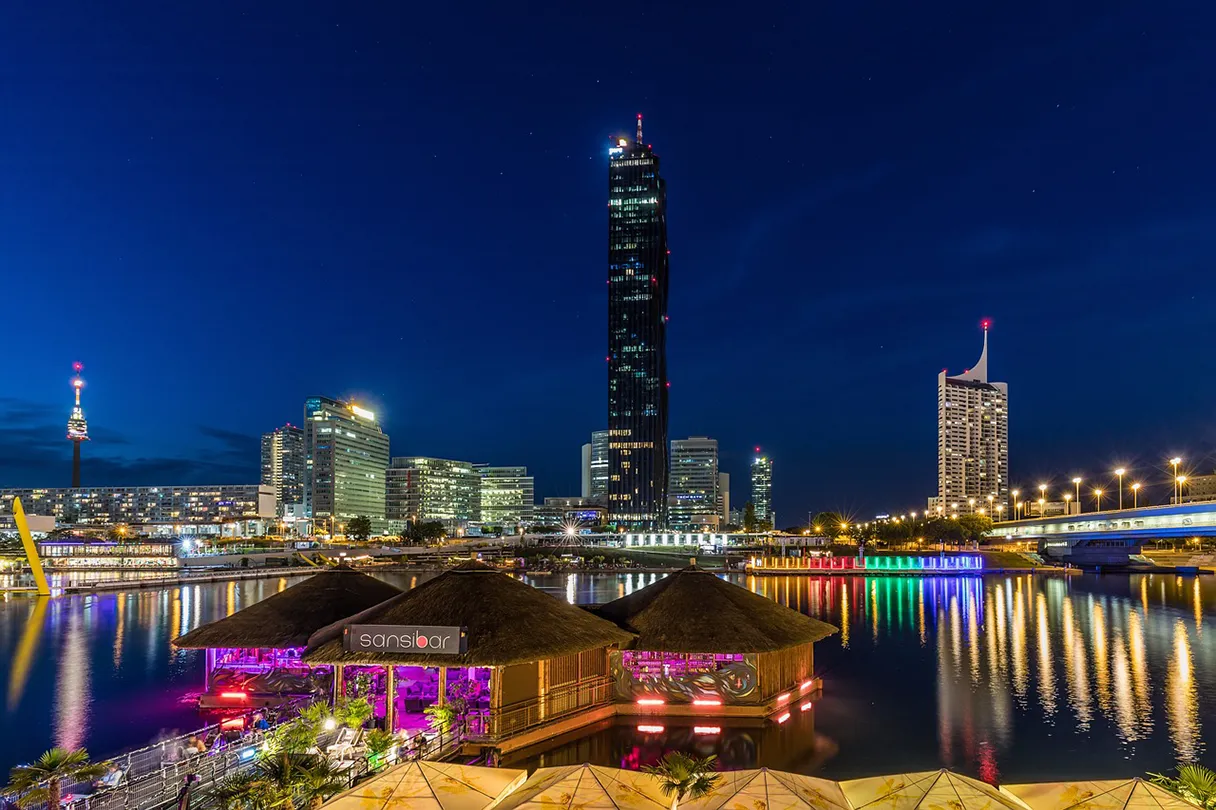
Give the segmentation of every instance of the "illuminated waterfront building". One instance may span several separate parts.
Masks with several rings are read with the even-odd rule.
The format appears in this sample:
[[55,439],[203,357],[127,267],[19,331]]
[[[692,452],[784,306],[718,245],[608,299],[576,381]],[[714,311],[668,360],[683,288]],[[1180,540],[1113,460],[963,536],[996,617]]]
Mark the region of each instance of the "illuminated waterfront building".
[[684,440],[672,440],[667,524],[674,529],[684,529],[703,526],[718,527],[720,504],[719,499],[718,444],[716,440],[705,437],[691,437]]
[[261,443],[261,483],[275,488],[276,516],[284,516],[287,507],[303,503],[306,456],[303,429],[288,424],[262,435]]
[[88,525],[215,524],[247,518],[272,518],[275,514],[274,491],[269,485],[246,485],[55,488],[24,488],[0,489],[0,520],[12,521],[12,498],[19,497],[27,514],[53,516],[59,523]]
[[304,430],[306,511],[314,519],[316,533],[335,533],[341,524],[356,516],[366,516],[372,519],[374,527],[381,527],[385,518],[385,469],[390,465],[389,438],[382,430],[373,412],[355,404],[322,397],[311,397],[306,401]]
[[583,462],[581,497],[603,499],[607,497],[609,477],[608,464],[609,432],[605,431],[592,431],[591,442],[583,445],[582,461]]
[[[753,505],[757,521],[766,521],[773,524],[775,520],[772,501],[772,459],[763,455],[756,455],[753,460],[751,468],[751,501]],[[760,447],[755,449],[759,453]]]
[[666,361],[666,332],[668,293],[668,256],[665,184],[659,172],[659,158],[642,139],[641,115],[638,116],[636,140],[620,137],[610,149],[609,174],[608,295],[608,505],[611,519],[622,525],[652,527],[662,524],[667,501],[668,383]]
[[469,522],[481,520],[481,503],[482,481],[478,466],[471,462],[427,457],[394,457],[386,472],[386,513],[389,520],[403,520],[415,522],[442,521],[449,530],[467,528]]
[[527,475],[527,467],[497,467],[481,466],[477,468],[480,475],[480,519],[483,524],[500,527],[514,527],[531,524],[534,518],[535,504],[534,477]]
[[954,511],[952,504],[959,504],[959,511],[972,511],[985,506],[990,494],[996,503],[1006,504],[1008,500],[1008,387],[1006,383],[988,381],[988,322],[984,321],[983,350],[974,367],[957,376],[948,376],[945,368],[938,374],[938,493],[928,501],[929,514],[949,514]]

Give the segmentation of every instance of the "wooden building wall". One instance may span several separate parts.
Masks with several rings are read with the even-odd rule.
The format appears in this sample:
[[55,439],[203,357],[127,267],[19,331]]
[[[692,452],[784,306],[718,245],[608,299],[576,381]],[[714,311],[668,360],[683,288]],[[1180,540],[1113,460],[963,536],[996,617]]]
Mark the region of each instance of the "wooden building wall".
[[756,663],[760,695],[764,701],[787,689],[794,687],[811,678],[813,673],[813,642],[775,652],[762,653],[758,654]]

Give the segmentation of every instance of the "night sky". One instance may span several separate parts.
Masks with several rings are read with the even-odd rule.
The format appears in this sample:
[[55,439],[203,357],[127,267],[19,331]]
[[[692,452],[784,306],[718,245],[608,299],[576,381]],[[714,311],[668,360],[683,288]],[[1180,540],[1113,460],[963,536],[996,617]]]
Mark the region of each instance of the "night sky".
[[737,503],[745,499],[750,451],[758,444],[775,458],[775,506],[782,526],[824,507],[866,516],[879,509],[919,509],[936,488],[936,372],[969,367],[981,351],[980,319],[992,318],[990,371],[1010,386],[1012,478],[1023,485],[1128,466],[1137,480],[1163,481],[1174,453],[1199,473],[1214,466],[1213,295],[1216,291],[1216,55],[1211,48],[1216,9],[1198,2],[820,2],[603,4],[581,3],[7,3],[0,12],[0,252],[5,363],[0,382],[0,486],[69,485],[71,448],[64,436],[72,361],[85,363],[85,408],[94,440],[84,447],[84,485],[256,482],[259,433],[300,417],[307,395],[355,396],[382,415],[395,455],[424,454],[530,467],[540,496],[578,494],[580,445],[606,423],[607,142],[642,114],[669,185],[671,437],[716,436]]

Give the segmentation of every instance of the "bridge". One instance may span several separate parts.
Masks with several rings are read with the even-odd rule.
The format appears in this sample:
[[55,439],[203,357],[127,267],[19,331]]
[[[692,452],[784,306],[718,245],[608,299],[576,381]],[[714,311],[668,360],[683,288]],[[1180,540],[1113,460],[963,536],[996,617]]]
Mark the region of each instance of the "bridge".
[[1216,502],[1146,507],[1029,519],[996,523],[990,535],[995,540],[1037,542],[1039,553],[1049,559],[1084,566],[1127,564],[1131,556],[1139,554],[1142,547],[1157,540],[1216,536]]

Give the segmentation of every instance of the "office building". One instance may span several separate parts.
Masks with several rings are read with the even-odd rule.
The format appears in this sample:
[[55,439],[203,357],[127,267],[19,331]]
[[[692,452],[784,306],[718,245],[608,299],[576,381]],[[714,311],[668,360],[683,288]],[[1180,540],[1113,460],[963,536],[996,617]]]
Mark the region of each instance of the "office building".
[[527,467],[498,467],[482,466],[477,468],[480,475],[480,520],[484,525],[501,527],[507,529],[531,524],[534,518],[535,504],[534,477],[527,475]]
[[609,432],[604,430],[591,432],[591,443],[583,445],[583,482],[582,497],[606,500],[608,494],[609,472]]
[[608,518],[607,509],[595,499],[576,497],[546,497],[542,504],[535,505],[534,522],[540,526],[559,526],[577,524],[585,526],[602,525]]
[[760,448],[756,447],[757,454],[753,459],[751,470],[751,501],[754,507],[755,516],[757,521],[767,522],[775,527],[775,516],[773,511],[772,494],[772,459],[765,455],[760,455]]
[[642,139],[642,118],[638,115],[636,139],[619,138],[610,149],[609,172],[608,297],[608,506],[612,521],[624,526],[651,527],[662,525],[667,501],[668,384],[666,361],[666,332],[668,293],[668,254],[665,186],[659,170],[659,158]]
[[304,500],[304,481],[307,455],[304,442],[304,432],[301,428],[288,424],[262,435],[261,443],[261,483],[274,488],[276,503],[276,516],[282,516],[289,511],[286,507],[302,504]]
[[581,446],[581,477],[580,496],[584,498],[589,498],[591,490],[591,464],[592,444],[586,443]]
[[19,496],[24,510],[29,515],[53,516],[59,524],[105,526],[120,525],[154,525],[221,524],[252,518],[275,518],[274,490],[269,485],[247,485],[50,488],[26,488],[0,489],[0,519],[12,516],[12,500]]
[[[1203,475],[1188,476],[1181,486],[1182,490],[1181,497],[1176,500],[1171,494],[1171,502],[1194,503],[1216,501],[1216,474],[1207,474]],[[1141,505],[1145,504],[1142,493],[1140,500]],[[1125,506],[1129,505],[1125,497]]]
[[719,472],[717,507],[721,525],[725,525],[730,523],[731,504],[730,493],[730,477],[729,473]]
[[389,465],[389,436],[383,432],[373,412],[355,404],[321,397],[307,399],[305,410],[304,438],[306,453],[305,478],[306,508],[313,520],[316,533],[336,533],[349,518],[364,516],[371,518],[375,530],[383,529],[385,517],[385,470]]
[[952,504],[966,505],[967,512],[986,504],[990,495],[997,504],[1008,503],[1009,458],[1008,451],[1008,388],[1006,383],[990,382],[988,378],[988,322],[984,321],[983,351],[974,367],[957,376],[948,376],[944,369],[938,374],[938,489],[936,497],[928,499],[929,514],[948,515]]
[[482,481],[478,466],[471,462],[427,457],[394,457],[390,466],[386,471],[386,514],[388,519],[416,522],[441,521],[450,532],[467,528],[469,523],[481,520],[481,503]]
[[667,520],[668,527],[681,530],[707,526],[715,528],[719,525],[719,496],[718,445],[716,440],[705,437],[691,437],[684,440],[672,440],[670,444],[670,468]]

